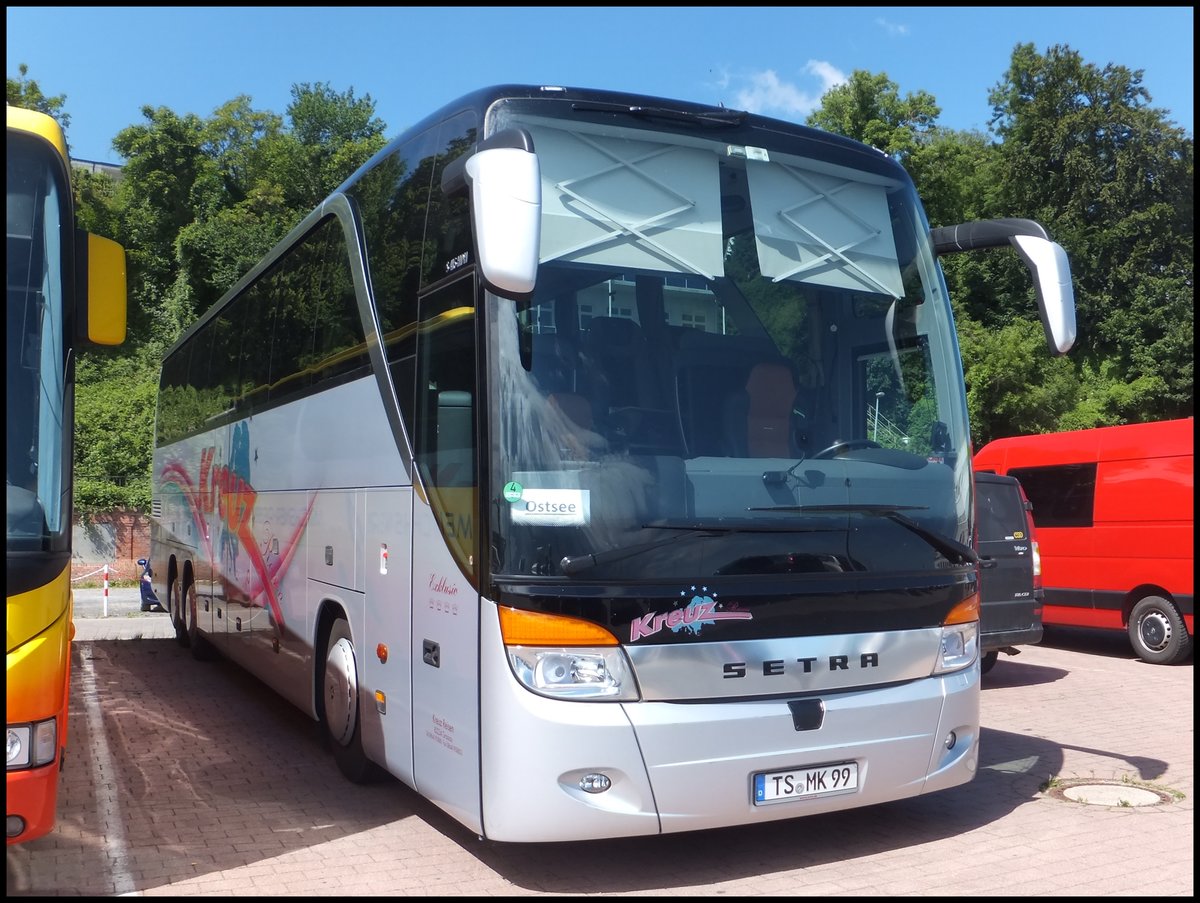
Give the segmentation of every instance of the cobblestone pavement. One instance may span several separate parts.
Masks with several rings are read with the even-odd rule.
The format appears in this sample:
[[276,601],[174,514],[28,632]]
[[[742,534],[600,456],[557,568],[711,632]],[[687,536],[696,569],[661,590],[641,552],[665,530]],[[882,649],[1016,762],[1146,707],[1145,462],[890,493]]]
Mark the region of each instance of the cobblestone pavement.
[[[100,639],[107,629],[76,636],[70,749],[59,801],[59,824],[49,836],[7,850],[7,891],[10,896],[351,895],[865,896],[968,895],[1047,896],[1193,896],[1193,665],[1157,667],[1135,660],[1123,635],[1050,631],[1043,643],[1001,660],[983,680],[981,770],[972,784],[908,801],[748,828],[587,843],[508,845],[481,841],[399,782],[360,788],[341,779],[312,722],[226,661],[199,663],[170,639],[144,636],[137,640]],[[1076,778],[1092,786],[1072,790]]]

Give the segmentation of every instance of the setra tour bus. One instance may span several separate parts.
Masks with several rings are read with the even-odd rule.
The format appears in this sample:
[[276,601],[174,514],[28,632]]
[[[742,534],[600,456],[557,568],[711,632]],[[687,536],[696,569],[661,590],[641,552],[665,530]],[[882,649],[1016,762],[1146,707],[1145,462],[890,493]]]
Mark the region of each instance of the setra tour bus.
[[54,826],[59,777],[66,751],[73,611],[70,579],[75,356],[85,342],[111,346],[124,341],[126,321],[125,254],[117,243],[76,229],[70,178],[70,162],[63,132],[53,117],[8,105],[6,146],[7,230],[6,436],[7,528],[6,559],[7,604],[6,707],[7,736],[6,813],[7,843],[21,843],[47,834]]
[[339,768],[356,782],[390,773],[485,839],[527,842],[647,835],[766,822],[904,798],[969,782],[978,767],[980,681],[971,461],[961,360],[937,254],[1011,245],[1034,272],[1050,347],[1063,354],[1074,341],[1074,311],[1067,257],[1036,222],[1005,219],[930,231],[909,176],[884,153],[838,136],[725,108],[596,90],[503,85],[462,97],[412,127],[354,173],[179,339],[163,359],[156,427],[151,564],[182,645],[236,661],[323,725]]
[[988,443],[975,454],[974,469],[1018,477],[1032,503],[1043,566],[1044,624],[1125,630],[1139,659],[1156,664],[1179,664],[1192,654],[1194,630],[1194,420],[1189,418],[1002,438]]

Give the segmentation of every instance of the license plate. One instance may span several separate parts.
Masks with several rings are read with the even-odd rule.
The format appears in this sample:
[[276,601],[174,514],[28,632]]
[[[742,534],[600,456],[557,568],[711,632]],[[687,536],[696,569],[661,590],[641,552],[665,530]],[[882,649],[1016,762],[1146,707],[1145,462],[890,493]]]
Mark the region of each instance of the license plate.
[[755,806],[849,791],[858,788],[858,762],[844,762],[835,764],[784,771],[755,774],[753,782]]

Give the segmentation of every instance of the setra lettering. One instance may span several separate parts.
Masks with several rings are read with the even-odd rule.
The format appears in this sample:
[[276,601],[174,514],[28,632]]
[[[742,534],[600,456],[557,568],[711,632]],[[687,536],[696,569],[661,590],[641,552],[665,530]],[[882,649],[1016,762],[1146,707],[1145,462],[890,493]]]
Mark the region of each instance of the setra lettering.
[[[845,654],[829,656],[825,661],[826,671],[831,672],[850,670],[853,666],[857,669],[879,668],[879,653],[860,653],[856,667],[852,665],[853,657]],[[757,667],[763,677],[774,677],[786,674],[789,670],[785,660],[764,660]],[[723,665],[723,679],[736,679],[745,678],[751,669],[747,662],[728,662]],[[814,657],[794,659],[794,662],[804,674],[810,674],[814,672],[819,659]]]

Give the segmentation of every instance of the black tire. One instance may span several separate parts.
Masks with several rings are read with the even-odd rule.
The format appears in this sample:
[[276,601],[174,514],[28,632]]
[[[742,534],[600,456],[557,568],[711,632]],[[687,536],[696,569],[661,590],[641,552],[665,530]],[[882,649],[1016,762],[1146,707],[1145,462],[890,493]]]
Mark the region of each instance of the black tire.
[[996,650],[986,652],[982,657],[980,664],[981,670],[981,674],[987,674],[995,665],[998,659],[999,652]]
[[169,613],[174,629],[176,643],[186,649],[190,644],[183,608],[183,594],[178,579],[171,581],[168,591],[168,599]]
[[321,721],[339,769],[347,779],[358,784],[374,783],[382,776],[382,770],[367,758],[362,745],[356,655],[347,621],[339,617],[332,626],[326,647],[321,676]]
[[184,592],[187,641],[194,658],[200,661],[208,661],[214,658],[214,649],[209,641],[200,630],[197,622],[198,614],[198,594],[194,582],[188,585]]
[[1188,635],[1185,623],[1176,606],[1169,600],[1159,596],[1147,596],[1139,601],[1132,610],[1128,625],[1128,632],[1132,646],[1139,658],[1148,663],[1157,664],[1177,664],[1187,659],[1192,650],[1192,638]]

